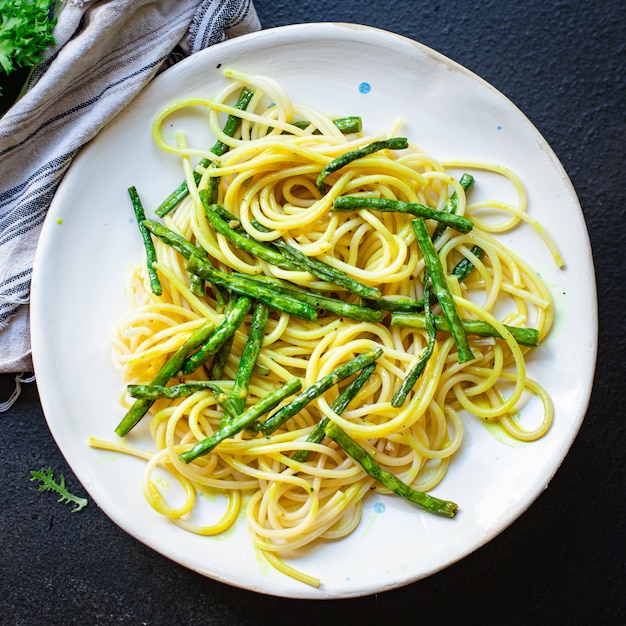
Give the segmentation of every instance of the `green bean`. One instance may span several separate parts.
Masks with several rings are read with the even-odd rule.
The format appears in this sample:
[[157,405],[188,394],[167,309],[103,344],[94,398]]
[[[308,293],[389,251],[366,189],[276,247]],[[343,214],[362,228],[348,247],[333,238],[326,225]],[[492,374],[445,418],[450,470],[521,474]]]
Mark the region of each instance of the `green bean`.
[[273,409],[284,399],[301,389],[302,384],[300,378],[293,378],[275,391],[262,398],[244,412],[234,417],[213,434],[197,443],[190,449],[179,454],[179,458],[187,464],[197,458],[210,452],[220,443],[226,439],[235,435],[254,423],[263,415]]
[[416,504],[431,512],[441,514],[448,517],[454,517],[458,510],[458,505],[453,502],[439,499],[426,493],[415,490],[403,482],[390,472],[383,470],[369,453],[348,435],[336,423],[331,423],[325,433],[332,439],[373,478],[388,489],[412,503]]
[[408,148],[408,143],[407,138],[395,137],[385,140],[375,141],[361,148],[347,152],[334,159],[323,168],[316,180],[316,185],[320,193],[324,195],[327,190],[324,181],[327,176],[344,167],[355,160],[384,149],[392,149],[396,150]]
[[[183,181],[159,206],[155,212],[157,216],[163,217],[177,206],[189,193],[187,182]],[[223,131],[226,135],[232,137],[239,127],[241,120],[237,115],[229,115],[225,124]],[[254,93],[244,87],[234,107],[240,110],[245,110],[247,107]],[[210,151],[218,156],[223,155],[228,150],[229,146],[219,140],[211,147]],[[200,160],[198,166],[203,167],[207,167],[212,163],[210,159],[205,158]],[[195,183],[198,184],[202,176],[197,170],[193,175]]]
[[157,261],[155,246],[150,233],[144,224],[146,218],[144,210],[136,188],[132,185],[128,190],[139,230],[143,241],[145,251],[150,287],[153,294],[158,295],[162,295],[162,286],[154,265]]
[[424,284],[424,317],[428,338],[428,343],[420,358],[404,377],[400,386],[392,398],[392,406],[398,408],[403,405],[409,392],[412,390],[421,374],[426,366],[433,352],[436,340],[436,331],[434,319],[430,306],[430,279],[426,273]]
[[[172,378],[178,374],[186,358],[190,354],[206,341],[215,328],[211,322],[206,322],[202,326],[192,333],[188,339],[164,364],[151,382],[152,385],[164,385]],[[147,412],[154,402],[154,400],[144,399],[139,399],[134,402],[118,425],[115,430],[116,434],[121,437],[125,436],[141,419]]]
[[417,203],[411,203],[385,198],[379,198],[360,196],[343,196],[335,199],[333,203],[333,211],[349,211],[364,208],[382,211],[392,211],[406,213],[419,217],[436,220],[457,231],[462,233],[466,233],[472,230],[473,224],[467,217],[457,215],[439,210]]
[[430,237],[426,223],[422,217],[411,221],[422,252],[428,273],[432,282],[435,294],[445,316],[449,321],[451,332],[457,346],[459,363],[464,363],[473,360],[474,356],[469,345],[466,333],[459,317],[453,297],[449,290],[445,273],[441,261]]
[[[516,327],[504,324],[504,326],[512,335],[518,344],[531,347],[535,347],[539,345],[539,331],[532,328]],[[467,334],[489,337],[501,338],[501,336],[495,328],[485,321],[469,319],[461,319],[461,322]],[[425,321],[424,316],[416,313],[400,313],[392,313],[391,320],[391,325],[395,326],[417,328],[425,328]],[[434,315],[434,322],[436,330],[442,332],[450,332],[450,325],[447,319],[443,316]]]
[[302,409],[310,402],[339,382],[343,380],[377,360],[384,352],[379,348],[359,355],[340,366],[304,390],[288,404],[272,415],[259,427],[262,433],[267,436],[271,434]]
[[[369,378],[376,368],[376,364],[372,363],[364,368],[359,374],[342,392],[331,405],[331,409],[340,416]],[[330,421],[328,417],[323,417],[311,432],[307,438],[306,442],[319,443],[324,438],[327,426]],[[292,457],[294,461],[301,462],[307,461],[312,450],[300,449]]]
[[239,327],[252,306],[253,301],[250,297],[244,296],[240,296],[235,303],[232,308],[198,350],[186,358],[181,368],[182,375],[187,375],[193,372],[205,363],[210,357],[216,353],[219,349],[236,331]]

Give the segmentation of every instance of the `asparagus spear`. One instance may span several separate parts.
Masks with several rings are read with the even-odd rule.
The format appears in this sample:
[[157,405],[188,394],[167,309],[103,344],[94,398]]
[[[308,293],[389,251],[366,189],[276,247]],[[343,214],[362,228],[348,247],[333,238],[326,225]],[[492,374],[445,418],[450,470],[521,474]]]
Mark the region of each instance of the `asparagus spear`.
[[[343,412],[374,371],[376,367],[376,363],[372,363],[363,369],[360,373],[344,390],[331,405],[332,410],[339,415]],[[307,442],[319,443],[324,438],[327,426],[330,421],[328,417],[323,417],[311,432],[307,438]],[[311,451],[302,449],[297,451],[292,457],[294,461],[301,462],[307,461]]]
[[[155,212],[157,216],[162,217],[174,209],[189,192],[187,182],[183,181],[159,206]],[[236,133],[242,119],[234,115],[229,115],[222,132],[231,137]],[[246,109],[253,95],[253,92],[244,87],[234,107],[240,110]],[[211,147],[211,152],[219,156],[223,155],[228,150],[228,146],[219,140]],[[200,159],[199,166],[206,167],[211,163],[210,159]],[[200,173],[194,171],[194,179],[197,185],[201,178]]]
[[192,253],[187,268],[201,277],[223,286],[238,294],[247,295],[264,303],[271,307],[313,322],[317,319],[317,313],[314,307],[286,295],[277,293],[270,287],[266,287],[240,274],[228,274],[217,270],[203,259]]
[[210,263],[208,255],[204,249],[192,243],[188,240],[158,222],[148,219],[143,222],[147,229],[160,239],[165,243],[179,252],[187,261],[193,255],[197,256]]
[[215,230],[224,236],[237,247],[272,264],[287,270],[293,270],[297,267],[288,261],[282,254],[272,247],[242,234],[232,227],[223,219],[220,216],[208,202],[208,192],[205,190],[200,190],[199,195],[207,217]]
[[[291,269],[298,269],[302,271],[307,271],[316,277],[326,282],[343,287],[352,293],[365,297],[380,297],[380,291],[376,288],[365,285],[348,276],[345,272],[317,259],[309,257],[290,245],[282,238],[277,238],[270,243],[283,253],[286,262],[292,263]],[[220,205],[213,205],[213,210],[236,231],[245,237],[252,238],[239,224],[239,220]],[[270,230],[257,221],[252,220],[254,227],[261,232],[267,232]]]
[[189,274],[190,288],[191,292],[195,295],[202,298],[205,294],[205,281],[197,276],[193,274]]
[[[453,269],[452,274],[456,276],[459,281],[464,280],[471,272],[474,267],[473,263],[465,256]],[[471,251],[477,258],[481,258],[484,254],[484,250],[475,244],[471,249]]]
[[433,352],[436,339],[436,330],[433,316],[430,306],[430,279],[427,273],[425,277],[424,294],[424,315],[425,325],[428,336],[428,343],[422,355],[415,365],[411,368],[404,378],[399,388],[394,395],[392,399],[392,406],[397,408],[402,406],[409,392],[414,386],[425,367]]
[[[208,370],[208,378],[212,380],[217,380],[221,379],[225,368],[228,357],[230,354],[235,335],[233,334],[225,341],[215,354]],[[236,301],[236,297],[229,297],[224,309],[224,312],[227,316]]]
[[269,315],[269,310],[268,306],[261,302],[256,302],[248,338],[244,347],[239,366],[232,391],[226,403],[228,407],[228,412],[234,415],[238,415],[243,411],[248,394],[250,381],[261,347],[264,338],[265,330]]
[[[502,338],[497,330],[489,324],[481,320],[461,319],[461,322],[467,334],[489,337],[493,337]],[[539,345],[539,333],[536,329],[530,328],[523,328],[506,325],[503,326],[511,333],[518,344],[526,346],[535,347]],[[398,326],[416,328],[426,328],[424,315],[416,313],[407,313],[400,312],[391,314],[391,326]],[[447,319],[443,316],[434,315],[433,318],[436,330],[443,332],[450,332],[450,325]]]
[[222,378],[226,363],[231,350],[234,339],[234,334],[228,339],[226,340],[215,354],[208,371],[208,375],[210,379],[218,380]]
[[432,282],[437,299],[450,325],[450,330],[455,340],[457,346],[459,363],[464,363],[474,359],[466,334],[458,314],[453,297],[448,288],[446,277],[439,257],[430,237],[424,218],[419,218],[412,221],[417,240],[422,252],[428,273]]
[[468,218],[439,210],[417,203],[411,203],[385,198],[379,198],[356,196],[343,196],[335,199],[333,203],[333,211],[351,211],[356,209],[365,208],[383,211],[393,211],[411,214],[417,217],[433,219],[462,233],[466,233],[473,229],[473,223]]
[[[443,210],[448,213],[455,214],[458,208],[458,198],[456,192],[454,192],[447,201]],[[474,183],[474,179],[472,175],[464,173],[458,181],[465,192],[467,193]],[[434,229],[432,237],[433,242],[436,242],[445,230],[446,224],[442,222],[439,222]]]
[[334,159],[323,168],[316,180],[316,185],[319,191],[323,196],[326,192],[326,186],[324,183],[325,178],[332,173],[342,168],[355,160],[384,149],[404,149],[408,147],[408,142],[406,138],[397,137],[373,142],[364,147],[347,152]]
[[144,225],[144,221],[146,218],[144,210],[136,188],[132,185],[128,190],[138,226],[144,245],[146,257],[148,274],[151,290],[155,295],[162,295],[162,286],[153,263],[157,262],[156,251],[150,233]]
[[[237,231],[241,235],[250,237],[241,225],[240,220],[221,205],[217,203],[213,203],[212,208],[222,219],[228,223],[230,227]],[[268,232],[271,230],[262,226],[259,230],[264,232]],[[253,223],[258,224],[255,220]]]
[[209,390],[218,404],[225,412],[228,416],[229,407],[225,404],[228,396],[218,385],[211,381],[190,381],[188,382],[179,384],[168,387],[160,385],[128,385],[127,389],[131,397],[139,399],[157,400],[158,399],[176,399],[182,397],[186,397],[198,391]]
[[233,336],[252,306],[253,301],[250,297],[244,296],[240,296],[221,322],[214,331],[199,348],[198,350],[186,358],[181,368],[182,375],[187,375],[193,372],[206,362],[210,357],[216,353],[219,349],[229,338]]
[[234,274],[228,274],[214,268],[205,251],[157,222],[150,220],[145,220],[146,227],[154,234],[167,244],[171,246],[179,252],[189,261],[187,269],[204,279],[218,286],[224,287],[241,295],[247,295],[277,309],[299,317],[313,321],[317,319],[317,314],[314,308],[304,303],[284,295],[275,293],[271,289],[252,282],[242,275]]
[[[454,267],[452,273],[460,281],[464,280],[471,272],[474,266],[468,258],[464,258]],[[464,172],[459,181],[465,192],[468,192],[474,183],[474,179],[472,175]],[[455,191],[447,202],[444,210],[450,213],[456,213],[458,206],[458,199]],[[439,222],[433,231],[432,240],[434,243],[442,235],[446,227],[445,223]],[[481,258],[484,254],[484,250],[475,244],[470,250],[476,257]]]
[[151,384],[147,385],[128,385],[127,390],[131,397],[138,399],[148,399],[152,400],[163,399],[175,399],[188,396],[199,391],[208,390],[215,396],[224,401],[228,397],[218,385],[211,381],[188,381],[188,382],[175,385],[169,387]]
[[338,118],[333,120],[333,124],[344,134],[348,134],[360,132],[362,129],[362,118],[358,116],[347,116],[349,117]]
[[[360,132],[362,129],[362,118],[358,116],[349,116],[347,117],[333,119],[332,121],[336,128],[342,132],[342,134],[348,134]],[[306,120],[301,120],[299,121],[292,122],[292,125],[304,130],[310,125],[310,121]],[[312,134],[321,134],[321,131],[316,129]],[[290,134],[287,130],[281,134]]]
[[[230,114],[227,118],[222,132],[229,137],[233,137],[239,127],[242,119],[236,115]],[[254,94],[255,93],[244,86],[234,106],[237,110],[245,110],[248,106]],[[229,146],[220,140],[217,140],[210,150],[218,156],[221,156],[229,150]]]
[[[167,360],[151,382],[152,385],[165,385],[170,379],[178,374],[187,356],[203,344],[213,331],[214,327],[212,323],[207,322],[193,332],[187,341]],[[115,430],[116,434],[121,437],[125,436],[141,419],[147,412],[154,402],[154,400],[146,399],[139,399],[134,402],[118,425]]]
[[343,287],[352,293],[364,297],[376,297],[380,295],[379,288],[368,286],[350,277],[344,272],[312,257],[308,257],[300,251],[288,244],[282,239],[277,239],[272,242],[283,254],[286,258],[290,261],[299,269],[309,272],[318,278],[327,282],[333,284]]
[[348,435],[336,423],[331,423],[325,433],[332,439],[351,457],[362,466],[367,473],[383,485],[393,492],[411,502],[418,505],[431,512],[441,514],[448,517],[454,517],[458,510],[458,505],[454,502],[443,500],[413,489],[389,472],[381,468],[370,454]]
[[[205,264],[212,266],[207,253],[203,248],[192,243],[188,240],[180,235],[170,230],[160,223],[146,218],[143,223],[147,229],[165,243],[179,252],[184,258],[189,259],[192,254],[202,258]],[[224,287],[214,282],[209,279],[214,289],[217,298],[220,305],[228,300],[228,294],[224,292]]]
[[[381,297],[377,298],[366,298],[362,299],[364,305],[368,308],[384,311],[407,313],[416,313],[423,310],[424,306],[424,299],[417,300],[403,295],[402,297],[392,298]],[[474,267],[471,261],[467,258],[463,258],[453,269],[451,273],[460,281],[464,280],[470,273]],[[480,259],[484,254],[484,250],[478,246],[474,245],[471,249],[472,253]],[[432,293],[430,300],[431,304],[437,300]],[[425,327],[422,322],[422,326],[414,326],[421,328]],[[433,237],[433,243],[435,238]]]
[[301,410],[310,402],[319,396],[331,387],[372,363],[382,355],[383,350],[379,348],[359,355],[348,362],[338,367],[329,374],[305,389],[288,404],[272,415],[261,425],[260,429],[264,435],[268,436]]
[[254,423],[257,419],[277,406],[282,400],[296,392],[301,388],[302,384],[299,378],[293,378],[278,389],[261,399],[249,408],[226,423],[212,435],[195,444],[192,448],[180,454],[179,458],[187,464],[200,456],[208,453],[224,440],[235,435]]
[[396,298],[388,298],[384,297],[374,298],[367,298],[363,299],[363,302],[366,307],[377,310],[386,311],[391,311],[414,312],[421,311],[424,307],[424,301],[404,296]]
[[381,311],[365,307],[301,288],[294,284],[276,278],[263,275],[248,275],[248,280],[269,286],[277,292],[287,295],[299,300],[319,309],[328,310],[340,316],[361,321],[374,322],[380,322],[383,317]]

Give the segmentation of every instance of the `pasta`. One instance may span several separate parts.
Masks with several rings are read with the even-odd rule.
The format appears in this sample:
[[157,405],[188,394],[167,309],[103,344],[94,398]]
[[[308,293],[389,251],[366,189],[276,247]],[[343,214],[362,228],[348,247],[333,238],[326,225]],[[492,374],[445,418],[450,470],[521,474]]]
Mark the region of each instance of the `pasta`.
[[[164,109],[154,122],[154,140],[161,149],[180,158],[189,194],[161,220],[165,227],[205,251],[198,263],[207,261],[222,274],[259,278],[272,290],[286,285],[372,311],[372,320],[351,318],[319,305],[312,320],[267,306],[260,347],[248,385],[240,395],[238,377],[254,321],[254,298],[231,336],[222,374],[212,379],[218,390],[202,387],[180,398],[159,398],[149,403],[155,452],[138,450],[126,444],[92,440],[92,446],[135,454],[145,459],[144,493],[150,506],[186,530],[208,536],[228,530],[244,506],[253,544],[275,568],[310,585],[321,583],[286,562],[315,541],[341,539],[358,527],[362,503],[370,491],[390,492],[328,436],[317,443],[306,439],[325,417],[361,446],[382,468],[418,492],[427,492],[441,482],[463,439],[463,422],[467,413],[500,426],[513,438],[529,442],[545,435],[554,417],[550,396],[526,374],[525,355],[534,348],[522,345],[514,335],[517,328],[534,328],[539,343],[549,334],[554,314],[549,291],[533,268],[499,241],[497,236],[525,221],[539,233],[560,266],[563,262],[550,238],[528,213],[523,181],[502,165],[465,161],[441,162],[410,142],[402,149],[363,150],[394,135],[373,137],[360,131],[344,133],[330,117],[294,102],[274,79],[226,70],[229,85],[213,99],[184,99]],[[129,311],[112,335],[114,359],[128,385],[150,384],[171,356],[208,321],[217,328],[232,310],[224,300],[223,286],[208,283],[198,290],[186,259],[178,250],[154,236],[161,295],[152,294],[145,262],[128,276]],[[224,439],[209,452],[186,462],[180,455],[221,430],[227,406],[249,409],[295,377],[308,389],[359,355],[381,349],[370,376],[344,410],[338,411],[334,403],[356,374],[331,386],[267,436],[249,426]],[[472,358],[463,363],[455,337],[446,330],[433,331],[432,323],[445,324],[442,308],[429,292],[425,281],[435,282],[417,238],[413,213],[372,208],[337,209],[336,201],[347,196],[365,202],[375,199],[429,207],[441,214],[453,208],[458,219],[469,218],[473,226],[467,233],[439,227],[434,219],[426,221],[459,320],[486,323],[493,336],[466,334]],[[214,181],[218,184],[216,201],[229,228],[281,254],[281,243],[369,288],[370,297],[360,296],[287,262],[280,266],[240,248],[213,227],[203,197]],[[167,142],[163,129],[170,115],[189,108],[205,108],[212,134],[223,143],[223,154],[190,147],[182,134]],[[498,200],[476,202],[452,172],[493,172],[508,179],[518,198],[515,205]],[[206,526],[191,517],[197,494],[208,490],[227,494],[223,518]],[[175,508],[167,502],[152,476],[157,467],[165,467],[183,487],[186,500]],[[538,396],[543,408],[542,422],[527,431],[516,417],[528,395]],[[208,361],[190,373],[173,377],[169,384],[209,381],[212,364]],[[421,360],[423,369],[401,402],[394,399],[407,373]],[[235,116],[241,122],[233,135],[223,131],[224,115]],[[251,93],[243,110],[232,103],[244,87]],[[486,210],[505,216],[498,222],[481,217]],[[459,278],[452,270],[463,263],[471,272]],[[333,169],[345,153],[361,155]],[[129,409],[135,400],[125,391],[121,402]],[[276,405],[283,408],[292,398],[286,397]]]

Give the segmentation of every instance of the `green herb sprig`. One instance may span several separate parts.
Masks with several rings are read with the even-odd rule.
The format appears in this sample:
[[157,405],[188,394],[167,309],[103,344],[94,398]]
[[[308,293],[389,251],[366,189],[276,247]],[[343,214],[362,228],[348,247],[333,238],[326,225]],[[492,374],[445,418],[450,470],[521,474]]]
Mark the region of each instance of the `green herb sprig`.
[[53,3],[49,0],[0,0],[0,67],[7,75],[18,68],[27,68],[35,66],[41,59],[42,53],[47,47],[54,44],[55,40],[52,34],[56,21],[56,15],[51,14],[50,8]]
[[77,512],[81,510],[88,504],[88,500],[74,495],[66,488],[64,473],[61,473],[58,482],[55,480],[53,470],[49,467],[47,468],[42,468],[38,471],[34,470],[30,471],[31,477],[30,481],[41,481],[39,487],[39,491],[53,491],[59,494],[58,502],[72,503],[75,505],[71,512]]

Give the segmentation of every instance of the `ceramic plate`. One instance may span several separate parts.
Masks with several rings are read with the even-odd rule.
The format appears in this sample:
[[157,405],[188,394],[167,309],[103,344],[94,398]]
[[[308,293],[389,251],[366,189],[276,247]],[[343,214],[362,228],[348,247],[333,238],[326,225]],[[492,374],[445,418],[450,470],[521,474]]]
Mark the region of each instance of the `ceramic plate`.
[[[572,185],[550,147],[526,118],[510,101],[471,72],[424,46],[400,36],[362,26],[339,24],[304,24],[263,31],[225,42],[199,53],[162,74],[77,157],[57,193],[43,228],[32,285],[32,335],[34,363],[43,407],[51,431],[71,467],[98,506],[125,531],[172,560],[219,581],[266,594],[304,598],[338,598],[365,595],[408,584],[448,566],[489,541],[522,514],[547,485],[566,454],[582,422],[589,399],[595,362],[597,321],[594,273],[587,231]],[[555,424],[544,438],[531,444],[513,446],[496,438],[475,419],[468,417],[464,445],[434,494],[460,503],[461,513],[452,521],[425,513],[398,498],[371,496],[365,503],[361,525],[348,539],[316,546],[293,565],[323,581],[317,590],[274,571],[255,554],[243,518],[224,537],[199,537],[180,529],[155,513],[144,500],[141,484],[144,461],[89,448],[89,436],[109,439],[124,412],[119,403],[123,380],[112,364],[109,334],[126,307],[124,292],[126,270],[144,257],[128,201],[126,188],[136,185],[147,208],[155,207],[181,179],[179,161],[153,147],[150,132],[151,120],[164,105],[183,96],[212,96],[224,85],[224,67],[273,76],[285,86],[293,98],[332,115],[361,115],[367,132],[386,132],[402,117],[404,135],[440,159],[463,158],[501,162],[516,171],[527,185],[530,211],[554,237],[567,266],[560,271],[532,228],[522,226],[503,240],[531,262],[550,287],[556,306],[556,324],[548,340],[529,360],[530,375],[546,387],[556,406]],[[127,438],[133,444],[150,446],[144,423]],[[491,197],[501,191],[490,177],[479,178]],[[211,145],[209,136],[193,135],[194,146]],[[525,419],[533,420],[534,405],[525,407]]]

